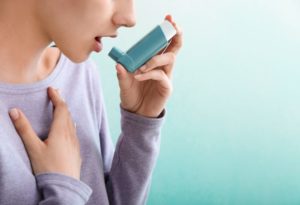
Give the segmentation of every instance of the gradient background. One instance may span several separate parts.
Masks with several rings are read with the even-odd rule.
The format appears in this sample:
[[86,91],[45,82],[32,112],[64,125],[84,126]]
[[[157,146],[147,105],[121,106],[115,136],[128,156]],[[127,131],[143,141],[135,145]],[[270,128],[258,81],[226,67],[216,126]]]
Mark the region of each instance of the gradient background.
[[120,132],[119,93],[114,64],[114,62],[106,56],[113,45],[125,50],[162,20],[165,14],[171,13],[184,31],[184,46],[178,57],[174,73],[174,92],[167,106],[167,120],[163,129],[160,156],[154,174],[148,205],[202,204],[207,205],[243,205],[278,204],[287,205],[300,204],[300,68],[300,1],[293,0],[152,0],[137,0],[137,26],[132,29],[121,29],[118,39],[104,41],[105,51],[101,54],[93,54],[92,58],[96,60],[101,73],[112,136],[115,142]]

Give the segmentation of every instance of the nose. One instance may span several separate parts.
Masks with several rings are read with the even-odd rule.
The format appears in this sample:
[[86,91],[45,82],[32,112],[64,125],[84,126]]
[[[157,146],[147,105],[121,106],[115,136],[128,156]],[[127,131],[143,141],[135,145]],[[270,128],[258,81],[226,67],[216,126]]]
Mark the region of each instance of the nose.
[[125,27],[132,27],[136,24],[135,11],[133,0],[118,0],[120,1],[116,1],[115,10],[115,11],[112,18],[113,23],[118,27],[124,26]]

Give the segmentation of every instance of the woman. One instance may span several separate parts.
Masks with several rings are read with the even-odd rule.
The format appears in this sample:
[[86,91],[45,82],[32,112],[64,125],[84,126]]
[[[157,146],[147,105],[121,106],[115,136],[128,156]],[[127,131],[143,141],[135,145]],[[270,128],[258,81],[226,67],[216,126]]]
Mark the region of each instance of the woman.
[[[102,48],[101,37],[117,37],[117,29],[123,26],[128,27],[134,26],[135,20],[133,0],[25,0],[0,0],[0,7],[0,133],[0,204],[26,205],[39,204],[102,204],[144,204],[146,200],[152,172],[159,150],[160,131],[165,115],[164,107],[172,88],[170,80],[175,59],[182,43],[182,34],[170,16],[165,17],[177,28],[178,33],[165,53],[152,59],[135,74],[128,73],[121,65],[115,65],[120,88],[120,102],[122,131],[115,150],[109,136],[104,104],[96,66],[88,57],[92,51],[100,52]],[[47,47],[51,42],[55,42],[57,48]]]

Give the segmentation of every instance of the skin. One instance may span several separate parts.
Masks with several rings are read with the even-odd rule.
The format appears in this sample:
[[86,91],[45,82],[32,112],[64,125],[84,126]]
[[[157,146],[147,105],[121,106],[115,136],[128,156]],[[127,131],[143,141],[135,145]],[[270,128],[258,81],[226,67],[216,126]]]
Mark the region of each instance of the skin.
[[[8,83],[32,83],[44,79],[52,72],[59,58],[61,52],[74,62],[78,63],[86,60],[94,49],[96,36],[107,37],[116,37],[118,28],[123,27],[133,27],[135,23],[134,4],[133,0],[53,0],[49,1],[33,0],[1,0],[0,5],[0,60],[1,64],[0,71],[0,81]],[[44,142],[39,139],[25,115],[19,108],[12,108],[9,113],[17,131],[22,139],[30,160],[34,174],[49,172],[55,172],[63,174],[79,179],[81,163],[80,148],[76,133],[76,128],[66,105],[58,91],[49,87],[47,91],[54,108],[53,119],[48,137]],[[147,117],[157,118],[163,110],[172,90],[171,78],[176,56],[182,45],[182,32],[170,16],[165,17],[177,28],[177,34],[173,39],[171,44],[165,52],[152,58],[147,64],[133,74],[126,71],[119,63],[115,66],[120,89],[121,106],[128,111]],[[51,48],[47,47],[53,40],[58,48]]]

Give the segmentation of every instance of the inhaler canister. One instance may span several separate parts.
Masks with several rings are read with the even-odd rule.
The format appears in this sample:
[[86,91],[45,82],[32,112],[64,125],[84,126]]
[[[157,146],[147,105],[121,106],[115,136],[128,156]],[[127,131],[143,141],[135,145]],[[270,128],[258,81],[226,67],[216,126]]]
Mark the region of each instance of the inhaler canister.
[[166,47],[171,38],[176,35],[176,30],[171,23],[167,19],[163,23],[157,26],[140,40],[127,51],[128,52],[123,52],[114,46],[109,53],[109,55],[112,59],[118,63],[122,64],[128,71],[132,73],[144,64],[165,47]]

